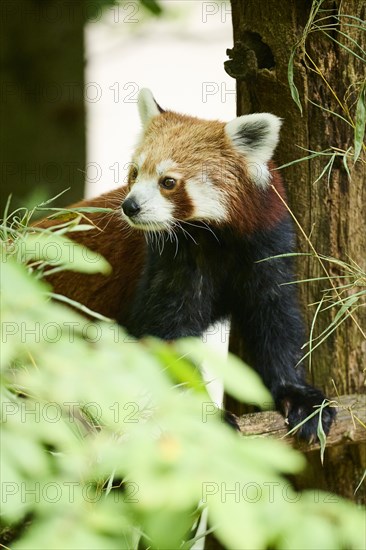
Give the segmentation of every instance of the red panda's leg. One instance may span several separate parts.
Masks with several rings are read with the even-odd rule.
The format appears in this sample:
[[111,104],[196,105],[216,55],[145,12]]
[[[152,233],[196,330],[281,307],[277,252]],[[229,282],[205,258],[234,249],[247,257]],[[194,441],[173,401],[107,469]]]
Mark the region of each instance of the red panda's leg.
[[[271,392],[277,409],[287,418],[290,428],[295,426],[316,410],[314,407],[321,405],[325,397],[321,391],[306,383],[302,367],[296,365],[300,357],[301,344],[299,334],[302,328],[296,305],[289,302],[289,296],[282,293],[275,295],[275,290],[269,288],[261,294],[254,307],[248,308],[239,316],[234,316],[234,320],[240,326],[249,364],[256,369]],[[318,421],[318,415],[301,426],[298,432],[299,437],[309,440],[316,437]],[[328,433],[334,414],[333,410],[328,407],[322,411],[322,419],[324,431]]]
[[[313,387],[306,382],[302,366],[297,364],[301,358],[304,329],[298,303],[297,289],[295,284],[282,285],[294,281],[290,258],[275,258],[259,263],[255,261],[250,278],[241,287],[241,299],[234,308],[233,319],[242,335],[248,363],[255,368],[272,394],[277,408],[287,418],[291,429],[316,410],[314,407],[321,405],[325,397],[321,391]],[[318,414],[299,428],[297,436],[309,440],[317,438]],[[322,420],[324,431],[328,432],[335,414],[333,409],[327,407],[322,410]],[[275,256],[275,252],[261,249],[262,257]]]

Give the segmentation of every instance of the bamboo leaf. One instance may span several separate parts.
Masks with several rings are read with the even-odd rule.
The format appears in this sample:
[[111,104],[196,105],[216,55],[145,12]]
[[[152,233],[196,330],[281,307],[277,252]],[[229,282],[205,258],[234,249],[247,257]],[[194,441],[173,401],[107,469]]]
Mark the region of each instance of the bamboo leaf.
[[49,199],[45,200],[35,207],[36,208],[45,206],[53,202],[61,196],[66,193],[72,188],[70,187],[61,191],[61,192],[54,196]]
[[329,169],[328,180],[328,185],[329,183],[329,174],[331,173],[331,169],[336,155],[335,152],[331,157],[330,159],[324,167],[322,171],[319,176],[318,176],[314,182],[314,184],[315,184],[322,179],[321,178],[324,176]]
[[323,428],[322,421],[322,412],[325,404],[324,400],[321,406],[320,410],[317,428],[317,435],[319,439],[320,445],[320,457],[322,465],[323,465],[324,461],[324,455],[326,443],[326,435]]
[[357,303],[358,297],[353,295],[351,297],[344,302],[342,306],[337,313],[332,324],[336,323],[352,306],[356,301]]
[[366,119],[366,80],[362,85],[359,97],[357,102],[356,113],[355,128],[354,139],[355,143],[354,162],[356,162],[359,157],[362,148],[365,131]]
[[303,113],[302,106],[300,99],[298,90],[294,82],[294,59],[296,52],[296,47],[291,53],[288,65],[288,81],[292,98],[298,107],[302,116]]
[[322,306],[324,300],[324,296],[323,296],[319,303],[313,318],[312,320],[309,339],[309,372],[311,372],[312,368],[312,353],[313,335],[316,322],[319,312]]
[[348,148],[343,157],[343,164],[348,176],[348,179],[351,180],[351,176],[347,161],[347,156],[351,148]]
[[328,109],[321,105],[309,99],[308,98],[308,102],[320,109],[326,112],[327,112],[333,116],[335,116],[339,118],[349,125],[352,126],[352,125],[349,120],[348,120],[338,113],[329,109]]
[[24,238],[17,245],[17,255],[18,261],[25,263],[31,261],[36,262],[41,261],[48,265],[61,267],[73,271],[79,271],[85,273],[100,273],[107,274],[111,272],[111,267],[107,261],[98,253],[92,251],[74,241],[55,233],[44,233],[26,234]]
[[366,477],[366,470],[365,470],[361,479],[354,492],[355,495],[361,486]]

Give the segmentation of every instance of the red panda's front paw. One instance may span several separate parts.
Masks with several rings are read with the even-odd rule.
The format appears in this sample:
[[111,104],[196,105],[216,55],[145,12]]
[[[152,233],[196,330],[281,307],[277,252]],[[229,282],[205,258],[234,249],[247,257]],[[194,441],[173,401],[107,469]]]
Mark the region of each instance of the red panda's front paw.
[[236,415],[235,415],[229,411],[225,410],[222,410],[221,413],[223,421],[229,426],[236,431],[239,432],[241,431],[238,423],[238,419]]
[[[285,417],[290,430],[299,426],[296,432],[296,436],[311,443],[319,440],[318,436],[319,414],[321,414],[321,420],[323,429],[326,435],[328,434],[332,423],[336,415],[335,409],[328,406],[323,407],[317,414],[313,415],[314,412],[319,411],[320,406],[326,398],[321,391],[309,385],[303,385],[289,385],[280,387],[276,393],[275,398],[276,405],[278,409]],[[305,419],[311,415],[312,417],[307,420]]]

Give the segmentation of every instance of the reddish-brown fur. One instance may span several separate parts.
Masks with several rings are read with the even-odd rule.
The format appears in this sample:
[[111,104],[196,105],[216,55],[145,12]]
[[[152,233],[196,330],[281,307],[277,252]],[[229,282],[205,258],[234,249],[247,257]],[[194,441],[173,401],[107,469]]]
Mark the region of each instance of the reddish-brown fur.
[[[248,234],[263,228],[270,228],[284,216],[285,207],[272,188],[264,190],[250,180],[247,173],[245,157],[235,148],[224,130],[225,124],[219,121],[207,121],[171,112],[165,112],[152,119],[134,156],[135,161],[143,152],[146,158],[140,168],[146,174],[156,178],[156,166],[163,159],[171,158],[178,163],[178,172],[182,174],[173,191],[161,190],[162,194],[174,203],[174,217],[179,220],[190,219],[194,206],[185,188],[185,180],[205,174],[218,189],[223,190],[228,212],[228,219],[225,225],[229,225],[233,231]],[[70,233],[69,237],[104,256],[112,266],[112,275],[91,275],[66,271],[55,274],[49,278],[56,292],[69,297],[106,316],[119,319],[122,324],[129,314],[137,282],[141,274],[145,260],[145,240],[143,232],[131,228],[122,217],[121,205],[128,191],[134,186],[135,170],[132,166],[128,187],[120,188],[93,199],[81,201],[73,207],[91,206],[112,208],[114,212],[109,214],[101,213],[87,214],[87,218],[97,227],[90,231]],[[285,197],[281,177],[277,171],[272,171],[272,182],[281,197]],[[53,221],[45,219],[36,225],[48,228],[59,223],[59,219]],[[275,166],[269,162],[269,166],[272,170]],[[211,221],[213,229],[216,222]]]
[[[212,324],[224,318],[231,318],[243,339],[246,356],[272,393],[276,407],[287,416],[290,429],[300,424],[299,435],[308,440],[318,437],[318,418],[303,423],[315,408],[325,401],[325,395],[307,384],[300,369],[294,369],[301,356],[303,326],[294,285],[283,284],[293,280],[291,258],[274,258],[293,251],[293,234],[291,220],[281,199],[285,199],[281,178],[272,163],[267,164],[278,139],[279,120],[269,114],[235,120],[227,125],[218,121],[206,121],[169,112],[160,113],[149,91],[140,92],[139,107],[145,131],[134,157],[127,188],[118,189],[92,200],[82,202],[75,206],[109,207],[113,212],[88,214],[89,221],[96,226],[91,231],[70,233],[70,237],[105,257],[113,268],[110,276],[62,272],[49,277],[56,292],[63,294],[106,316],[114,318],[136,337],[151,335],[167,340],[200,335]],[[145,243],[144,233],[135,227],[166,231],[170,240]],[[334,414],[330,408],[322,410],[323,430],[328,433]],[[60,222],[43,220],[39,225],[49,228]],[[186,229],[193,225],[194,238]],[[269,182],[267,166],[273,174]],[[272,258],[264,264],[259,260]]]
[[[145,239],[141,232],[131,230],[122,218],[120,211],[120,205],[127,192],[126,188],[120,188],[90,200],[83,200],[72,207],[89,207],[114,208],[114,213],[86,214],[87,219],[97,227],[95,229],[67,234],[72,239],[105,257],[112,267],[111,275],[92,274],[64,271],[53,275],[48,279],[57,293],[64,295],[83,304],[92,310],[112,318],[120,317],[127,318],[130,308],[137,281],[141,272],[144,262],[144,247]],[[37,223],[37,227],[51,228],[61,221],[46,219]]]
[[[166,158],[179,159],[179,170],[183,173],[186,180],[199,175],[208,176],[219,188],[223,188],[229,204],[230,225],[240,231],[247,233],[253,232],[261,227],[270,227],[283,217],[284,206],[273,190],[264,191],[248,178],[245,156],[235,148],[225,131],[225,123],[213,120],[208,121],[169,111],[165,111],[151,121],[146,131],[142,142],[136,151],[135,158],[148,151],[148,155],[141,167],[142,172],[154,178],[156,166],[161,160]],[[178,185],[175,191],[166,193],[176,205],[177,218],[183,219],[193,209],[188,196],[184,192],[182,185]],[[272,182],[280,194],[284,198],[284,189],[278,171],[272,171]],[[269,162],[269,168],[273,170],[274,164]]]
[[[138,280],[142,271],[145,259],[145,240],[143,232],[131,229],[121,215],[120,206],[127,193],[127,188],[123,187],[111,191],[96,198],[79,202],[72,207],[88,207],[113,208],[113,213],[86,214],[87,219],[97,228],[87,231],[68,233],[69,237],[105,257],[112,267],[111,275],[91,274],[65,271],[52,275],[49,280],[57,293],[64,295],[83,304],[92,310],[112,318],[119,318],[123,325],[123,318],[127,319]],[[282,218],[285,207],[272,189],[266,202],[254,192],[252,196],[247,198],[250,207],[245,212],[241,211],[240,205],[233,207],[231,213],[233,226],[240,230],[250,231],[273,225]],[[272,183],[283,197],[284,191],[280,175],[277,171],[273,173]],[[51,228],[61,222],[58,220],[46,219],[36,223],[38,227]]]

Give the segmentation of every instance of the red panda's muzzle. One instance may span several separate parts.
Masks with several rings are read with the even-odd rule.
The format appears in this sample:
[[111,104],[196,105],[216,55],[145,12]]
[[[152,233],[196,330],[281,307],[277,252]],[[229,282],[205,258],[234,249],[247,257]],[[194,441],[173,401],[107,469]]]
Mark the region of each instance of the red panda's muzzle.
[[123,201],[122,205],[122,209],[124,213],[128,218],[132,218],[136,216],[141,210],[140,206],[133,197],[128,198]]

